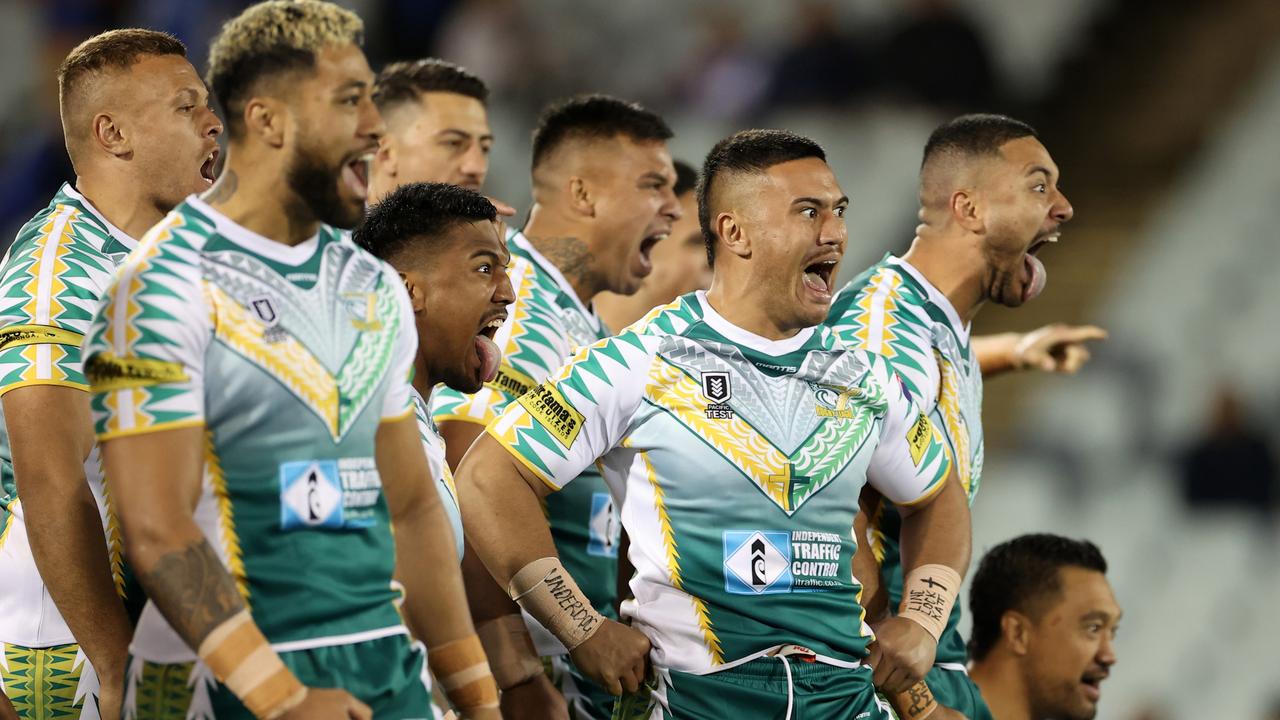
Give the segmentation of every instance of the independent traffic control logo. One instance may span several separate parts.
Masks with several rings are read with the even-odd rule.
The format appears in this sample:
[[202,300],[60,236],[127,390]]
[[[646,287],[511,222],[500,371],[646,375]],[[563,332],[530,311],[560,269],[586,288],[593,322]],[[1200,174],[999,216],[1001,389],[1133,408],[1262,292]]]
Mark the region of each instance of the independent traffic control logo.
[[790,536],[788,532],[766,531],[726,531],[723,536],[725,585],[726,593],[753,595],[791,592],[792,585]]

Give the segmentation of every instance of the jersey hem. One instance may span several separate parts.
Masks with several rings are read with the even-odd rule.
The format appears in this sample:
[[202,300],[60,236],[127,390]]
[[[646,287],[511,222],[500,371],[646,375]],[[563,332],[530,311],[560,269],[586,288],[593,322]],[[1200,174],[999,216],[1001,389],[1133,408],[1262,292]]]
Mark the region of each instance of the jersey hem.
[[0,396],[2,396],[10,391],[24,387],[45,385],[63,387],[89,392],[91,387],[86,383],[78,383],[70,381],[64,381],[49,379],[36,379],[23,381],[4,386],[0,386]]
[[941,491],[945,486],[953,468],[953,464],[948,453],[946,469],[943,474],[943,478],[932,487],[927,489],[926,492],[917,498],[908,502],[894,504],[900,507],[915,507],[929,501]]
[[103,433],[97,433],[96,437],[99,443],[114,439],[170,430],[205,426],[204,418],[194,420],[178,421],[152,425],[140,428],[134,428]]
[[[432,420],[438,424],[445,422],[463,422],[484,427],[489,423],[471,416],[447,414],[431,415]],[[498,417],[496,414],[494,417]]]
[[485,432],[500,444],[505,451],[527,468],[545,485],[554,492],[560,491],[562,487],[556,485],[546,476],[542,470],[538,468],[521,454],[512,448],[504,441],[490,428],[486,427]]
[[401,421],[411,416],[416,416],[415,408],[411,402],[409,409],[399,415],[391,416],[381,417],[378,424],[391,423]]

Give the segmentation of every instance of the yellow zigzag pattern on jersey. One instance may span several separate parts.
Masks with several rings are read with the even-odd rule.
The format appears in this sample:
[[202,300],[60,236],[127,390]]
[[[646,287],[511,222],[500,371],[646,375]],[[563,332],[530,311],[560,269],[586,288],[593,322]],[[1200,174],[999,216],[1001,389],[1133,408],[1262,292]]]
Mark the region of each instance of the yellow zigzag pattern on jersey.
[[15,520],[15,514],[19,507],[20,500],[15,499],[8,509],[8,514],[5,519],[3,527],[0,527],[0,548],[2,550]]
[[98,476],[103,478],[102,489],[105,511],[107,520],[106,531],[106,539],[108,547],[109,563],[114,585],[117,593],[122,599],[126,598],[126,593],[124,580],[122,538],[117,515],[114,510],[111,494],[105,479],[105,469],[100,453],[98,459]]
[[69,644],[33,649],[4,644],[3,648],[7,667],[3,672],[3,683],[6,694],[21,717],[36,720],[79,719],[86,697],[77,698],[77,691],[85,664],[77,645]]
[[[655,509],[657,513],[672,587],[683,591],[681,570],[679,564],[679,553],[676,546],[672,525],[665,504],[665,494],[659,482],[654,468],[646,452],[641,452],[640,456],[644,463],[648,480],[654,492]],[[723,650],[711,622],[705,603],[695,596],[689,596],[693,604],[704,640],[713,665],[723,664]],[[622,444],[630,448],[629,440],[624,440]]]
[[[861,311],[854,318],[856,345],[889,358],[894,357],[898,352],[895,346],[897,339],[895,314],[898,308],[899,288],[902,282],[901,277],[887,268],[882,268],[869,284],[876,289],[872,292],[863,293],[855,304]],[[880,331],[874,339],[870,336],[873,320],[878,316]]]
[[516,355],[521,348],[520,338],[527,334],[525,327],[531,316],[529,310],[531,300],[536,290],[537,282],[532,262],[528,260],[519,260],[522,264],[513,283],[515,292],[515,300],[509,307],[511,314],[509,321],[511,330],[506,344],[502,351],[503,359]]
[[956,471],[967,495],[970,488],[972,471],[971,442],[967,427],[961,415],[959,404],[959,387],[956,368],[935,348],[934,353],[940,372],[940,385],[937,405],[946,427],[947,434],[954,446]]
[[746,423],[736,416],[730,420],[707,420],[706,413],[707,400],[702,395],[700,386],[679,369],[665,361],[653,363],[645,390],[645,397],[671,413],[736,465],[780,507],[790,512],[788,488],[790,481],[790,466],[788,459]]
[[225,476],[214,448],[212,430],[206,430],[204,447],[205,469],[209,476],[218,511],[219,538],[226,555],[228,568],[245,603],[249,606],[249,594],[242,556],[242,552],[236,532],[232,504],[227,490]]
[[268,343],[265,338],[266,326],[220,289],[209,283],[204,283],[205,291],[215,315],[215,335],[239,353],[270,373],[283,383],[320,416],[335,439],[339,436],[339,400],[337,383],[334,378],[307,349],[293,337],[287,336],[273,343]]
[[[30,255],[35,261],[31,271],[31,278],[23,288],[29,299],[23,311],[38,324],[49,324],[66,309],[57,299],[66,290],[61,276],[70,269],[64,258],[70,254],[74,235],[72,223],[77,219],[79,212],[74,207],[64,205],[57,208],[57,212],[41,227],[39,239],[33,245]],[[43,312],[38,308],[42,299],[48,300],[48,308]],[[50,280],[48,286],[41,288],[43,278]]]

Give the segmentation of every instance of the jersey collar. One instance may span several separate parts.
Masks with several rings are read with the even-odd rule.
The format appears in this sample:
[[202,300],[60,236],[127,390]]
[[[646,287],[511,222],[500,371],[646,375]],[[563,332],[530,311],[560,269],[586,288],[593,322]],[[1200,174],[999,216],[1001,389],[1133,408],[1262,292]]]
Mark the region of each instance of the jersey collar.
[[312,258],[319,244],[320,232],[297,245],[291,246],[284,243],[271,240],[236,223],[195,195],[191,195],[184,202],[212,220],[218,233],[236,244],[257,254],[279,263],[290,266],[300,265]]
[[971,324],[962,322],[950,300],[916,268],[902,258],[891,256],[885,261],[911,276],[926,291],[930,300],[943,311],[962,344],[967,344],[970,338]]
[[735,325],[718,313],[707,300],[705,291],[699,290],[695,294],[704,311],[702,320],[723,337],[734,343],[751,349],[766,355],[776,357],[794,352],[802,348],[810,339],[815,331],[814,327],[804,328],[792,337],[777,340],[773,340],[757,335]]
[[138,241],[132,237],[106,219],[88,199],[80,193],[69,183],[64,183],[61,189],[62,193],[77,202],[103,226],[113,238],[130,250],[136,248]]
[[587,306],[582,303],[577,293],[567,279],[557,267],[537,250],[533,244],[521,231],[511,230],[508,239],[508,243],[514,244],[527,254],[538,268],[552,278],[555,283],[581,313],[599,327],[603,327],[602,321],[595,311],[594,306]]

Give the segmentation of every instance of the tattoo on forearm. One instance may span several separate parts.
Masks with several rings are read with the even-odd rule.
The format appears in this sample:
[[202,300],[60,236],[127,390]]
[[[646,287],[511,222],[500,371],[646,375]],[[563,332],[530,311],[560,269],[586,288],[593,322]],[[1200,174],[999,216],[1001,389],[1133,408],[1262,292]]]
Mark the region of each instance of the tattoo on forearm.
[[201,540],[182,549],[162,556],[151,571],[140,575],[140,580],[148,595],[181,638],[194,650],[212,630],[245,607],[231,576],[207,541]]
[[908,720],[919,720],[928,716],[936,707],[936,701],[925,681],[921,680],[904,692],[897,696],[896,708],[901,715]]
[[594,268],[590,251],[582,240],[572,237],[554,237],[550,238],[536,238],[535,243],[539,252],[555,265],[568,280],[580,290],[585,290],[587,295],[591,296],[605,289],[605,279]]
[[218,179],[213,187],[205,194],[203,199],[210,204],[218,204],[227,201],[234,195],[238,188],[238,179],[236,173],[230,170],[225,170]]

